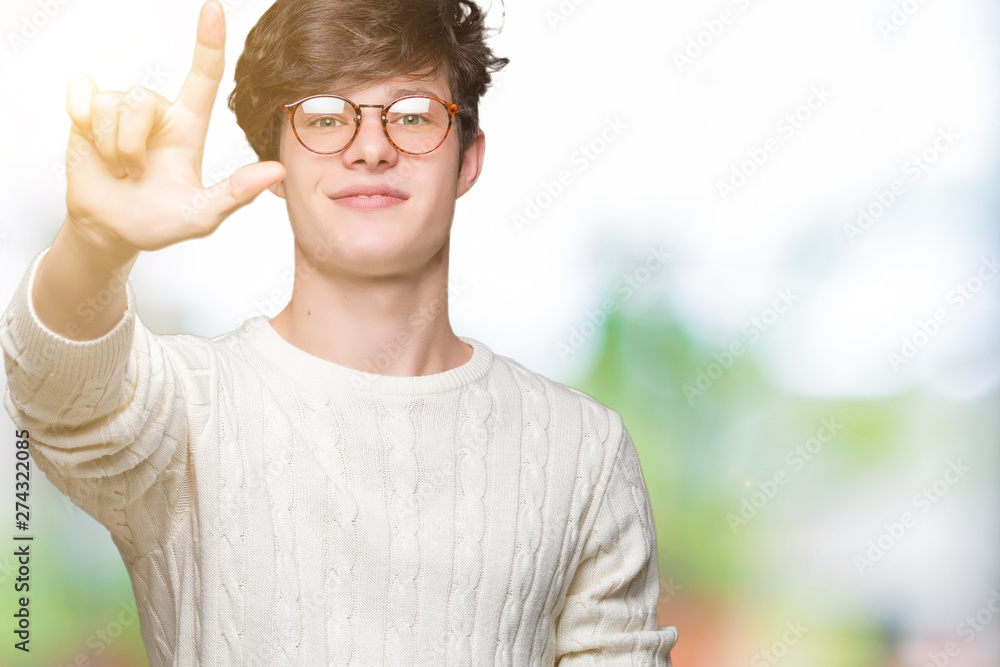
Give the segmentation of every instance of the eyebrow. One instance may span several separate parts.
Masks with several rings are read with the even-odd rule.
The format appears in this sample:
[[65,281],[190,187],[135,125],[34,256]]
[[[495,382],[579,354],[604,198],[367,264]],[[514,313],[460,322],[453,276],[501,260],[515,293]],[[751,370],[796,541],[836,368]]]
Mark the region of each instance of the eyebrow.
[[406,88],[398,87],[396,88],[392,88],[389,92],[390,99],[394,99],[402,96],[420,94],[437,96],[437,94],[425,88]]
[[[418,87],[414,88],[408,87],[394,87],[389,90],[387,102],[408,95],[430,95],[438,98],[438,94],[428,88]],[[329,88],[325,93],[319,94],[331,94],[340,95],[341,93]]]

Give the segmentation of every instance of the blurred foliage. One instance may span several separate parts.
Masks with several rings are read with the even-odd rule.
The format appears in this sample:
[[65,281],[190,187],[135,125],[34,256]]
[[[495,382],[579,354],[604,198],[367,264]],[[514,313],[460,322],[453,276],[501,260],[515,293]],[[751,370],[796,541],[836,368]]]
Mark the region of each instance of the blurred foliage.
[[[900,461],[927,451],[951,434],[953,445],[978,433],[995,434],[995,426],[979,405],[948,405],[917,393],[880,399],[806,397],[790,394],[770,381],[755,348],[734,359],[701,394],[683,390],[717,359],[724,348],[707,345],[663,307],[635,313],[622,309],[609,315],[594,367],[573,385],[621,413],[641,461],[656,524],[662,586],[668,578],[682,587],[681,602],[671,601],[667,616],[661,609],[661,624],[678,625],[680,635],[674,664],[690,667],[720,664],[772,664],[759,654],[786,620],[808,615],[809,641],[788,650],[784,665],[836,666],[897,666],[895,628],[861,600],[846,606],[853,613],[823,617],[825,608],[836,608],[853,587],[838,581],[814,581],[797,591],[779,581],[797,576],[793,554],[775,554],[775,544],[794,539],[794,532],[835,510],[854,485],[883,475],[887,486],[901,483],[905,470]],[[779,472],[784,471],[787,480],[753,517],[734,529],[727,518],[738,513],[742,502]],[[834,436],[804,463],[793,469],[786,458],[813,437],[822,423],[836,425]],[[726,607],[752,622],[745,634],[728,635],[716,628]],[[722,640],[727,635],[733,654],[711,653],[686,643]],[[717,606],[714,615],[695,612],[708,601]],[[845,580],[851,581],[855,566],[845,561]],[[965,425],[957,439],[951,429],[957,422]]]

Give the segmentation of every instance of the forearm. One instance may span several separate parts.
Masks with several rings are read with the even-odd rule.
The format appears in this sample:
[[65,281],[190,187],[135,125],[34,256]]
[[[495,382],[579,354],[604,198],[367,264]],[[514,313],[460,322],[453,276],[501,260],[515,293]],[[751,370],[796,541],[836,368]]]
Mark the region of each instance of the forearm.
[[132,266],[138,256],[138,251],[115,246],[91,235],[78,224],[67,218],[48,251],[40,261],[30,296],[33,308],[41,322],[52,331],[72,340],[85,341],[98,339],[111,331],[122,318],[127,308],[125,284]]

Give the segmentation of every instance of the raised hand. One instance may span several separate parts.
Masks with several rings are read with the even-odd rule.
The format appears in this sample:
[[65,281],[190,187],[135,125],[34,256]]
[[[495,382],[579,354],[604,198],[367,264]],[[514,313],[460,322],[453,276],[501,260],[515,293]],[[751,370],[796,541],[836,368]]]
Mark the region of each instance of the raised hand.
[[118,256],[159,249],[184,240],[209,235],[234,211],[254,200],[266,188],[284,178],[284,169],[279,162],[262,162],[246,166],[227,179],[206,189],[202,187],[201,176],[204,147],[210,116],[224,70],[225,21],[223,9],[217,0],[208,0],[201,9],[192,68],[174,104],[149,89],[134,88],[127,92],[100,92],[90,77],[80,72],[71,78],[67,91],[67,108],[72,121],[67,161],[67,214],[66,225],[74,226],[74,233]]

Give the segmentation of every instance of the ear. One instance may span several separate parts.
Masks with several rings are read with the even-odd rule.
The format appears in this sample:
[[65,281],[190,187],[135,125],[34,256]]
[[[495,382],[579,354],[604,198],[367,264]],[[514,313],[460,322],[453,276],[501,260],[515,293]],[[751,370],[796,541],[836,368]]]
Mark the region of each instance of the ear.
[[474,140],[465,148],[462,165],[458,175],[458,185],[455,198],[462,196],[471,189],[481,173],[484,160],[486,140],[484,132],[480,129]]

